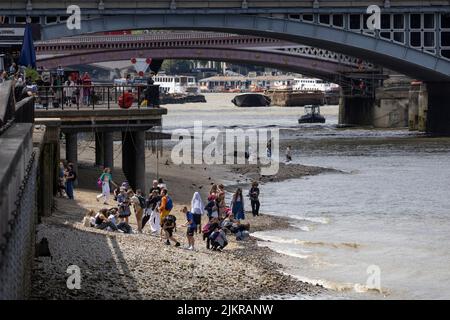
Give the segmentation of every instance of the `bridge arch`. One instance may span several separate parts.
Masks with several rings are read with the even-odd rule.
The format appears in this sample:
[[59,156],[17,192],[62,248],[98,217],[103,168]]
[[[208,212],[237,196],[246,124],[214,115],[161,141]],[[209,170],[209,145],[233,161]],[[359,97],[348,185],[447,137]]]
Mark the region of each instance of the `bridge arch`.
[[210,48],[172,48],[150,48],[148,49],[127,49],[103,51],[91,51],[74,54],[48,57],[38,57],[38,65],[48,68],[64,67],[83,64],[90,64],[108,61],[114,61],[127,60],[133,57],[151,57],[157,59],[187,59],[217,61],[236,63],[243,63],[266,66],[292,72],[296,72],[311,76],[333,81],[337,81],[340,73],[354,70],[353,68],[339,64],[335,62],[322,60],[303,56],[296,56],[275,52],[271,52],[242,49]]
[[450,62],[439,57],[399,44],[367,35],[310,23],[252,15],[200,14],[185,15],[179,14],[169,14],[155,15],[150,14],[146,15],[128,15],[102,16],[98,18],[82,21],[81,29],[69,30],[65,24],[46,25],[42,29],[42,39],[46,40],[59,38],[72,35],[79,35],[97,32],[130,29],[154,29],[211,31],[260,36],[284,40],[312,46],[342,53],[364,59],[420,80],[429,81],[450,81]]

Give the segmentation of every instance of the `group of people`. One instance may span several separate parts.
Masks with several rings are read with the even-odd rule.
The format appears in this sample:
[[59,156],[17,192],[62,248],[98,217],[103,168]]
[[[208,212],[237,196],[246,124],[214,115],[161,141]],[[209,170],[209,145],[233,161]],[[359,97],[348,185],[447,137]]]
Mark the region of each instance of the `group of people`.
[[[111,208],[104,208],[97,212],[89,211],[83,221],[84,225],[106,230],[127,233],[142,233],[145,226],[149,225],[149,233],[165,241],[166,245],[174,244],[177,248],[182,244],[173,236],[177,229],[177,217],[173,213],[174,203],[169,194],[167,186],[162,179],[154,180],[151,188],[146,198],[139,189],[134,192],[127,182],[123,182],[120,186],[114,182],[110,168],[105,168],[97,182],[98,186],[102,188],[102,193],[96,196],[97,201],[102,201],[104,205]],[[186,222],[181,226],[186,227],[186,236],[188,244],[187,250],[195,250],[195,234],[202,234],[207,248],[220,251],[228,245],[227,234],[233,234],[238,241],[248,239],[250,224],[242,222],[245,220],[244,199],[242,189],[238,188],[231,198],[230,205],[226,206],[225,195],[225,187],[221,184],[212,184],[205,204],[199,192],[195,192],[192,198],[191,207],[184,206],[179,212]],[[257,182],[254,182],[248,194],[251,202],[252,214],[258,217],[260,208],[259,197],[260,192]],[[135,215],[137,230],[133,231],[129,223],[129,218],[132,214],[132,210]],[[113,192],[116,205],[110,206],[111,185],[115,187]]]
[[77,179],[77,174],[74,168],[74,164],[69,162],[67,163],[61,161],[59,166],[58,187],[58,193],[60,197],[68,196],[66,198],[73,200],[74,198],[74,185]]

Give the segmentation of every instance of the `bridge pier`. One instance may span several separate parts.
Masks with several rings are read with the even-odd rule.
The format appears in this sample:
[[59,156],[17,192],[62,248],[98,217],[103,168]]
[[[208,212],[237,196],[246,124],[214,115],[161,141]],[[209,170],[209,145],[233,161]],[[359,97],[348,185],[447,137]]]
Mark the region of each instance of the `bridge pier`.
[[76,171],[77,167],[78,159],[77,154],[78,148],[78,134],[76,133],[65,133],[66,143],[66,160],[69,162],[73,163],[75,171]]
[[103,166],[104,164],[104,145],[103,141],[104,137],[103,138],[103,133],[99,132],[95,132],[95,165],[98,166]]
[[374,119],[373,115],[375,99],[372,97],[348,96],[345,96],[341,94],[339,106],[339,125],[362,126],[369,126],[373,125]]
[[146,192],[145,165],[145,131],[135,131],[131,132],[122,132],[122,165],[123,171],[130,185],[134,190],[141,189],[144,193]]
[[114,165],[114,149],[113,143],[114,141],[113,136],[113,132],[104,132],[103,135],[103,160],[102,158],[104,167],[107,167],[113,169]]
[[409,92],[408,113],[408,126],[410,131],[413,131],[418,130],[419,122],[419,103],[420,85],[412,85]]
[[426,117],[425,124],[426,122],[426,132],[432,134],[450,136],[450,82],[429,82],[425,84],[427,93],[422,93],[422,105],[428,102],[427,107],[423,112],[423,117]]

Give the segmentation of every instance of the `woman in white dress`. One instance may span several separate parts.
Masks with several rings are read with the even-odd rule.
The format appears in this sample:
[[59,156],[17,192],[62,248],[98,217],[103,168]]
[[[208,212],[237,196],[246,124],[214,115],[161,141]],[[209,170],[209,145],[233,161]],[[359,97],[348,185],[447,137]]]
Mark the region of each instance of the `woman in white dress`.
[[105,168],[102,174],[99,178],[98,184],[99,183],[100,185],[101,182],[102,193],[97,196],[97,201],[99,201],[99,199],[103,197],[104,199],[104,204],[107,205],[109,200],[110,194],[110,183],[117,187],[117,184],[112,180],[112,176],[110,168]]

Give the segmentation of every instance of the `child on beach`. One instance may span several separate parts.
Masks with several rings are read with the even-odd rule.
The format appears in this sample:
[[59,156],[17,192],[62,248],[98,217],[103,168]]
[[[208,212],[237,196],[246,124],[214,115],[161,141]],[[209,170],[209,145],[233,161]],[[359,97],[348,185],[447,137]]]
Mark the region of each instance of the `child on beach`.
[[165,244],[170,246],[170,240],[174,242],[175,242],[175,246],[179,248],[180,244],[173,236],[173,232],[176,231],[176,217],[172,215],[168,214],[162,221],[162,230],[163,230],[165,234],[166,240]]
[[119,210],[119,217],[120,219],[128,224],[129,222],[129,216],[131,215],[130,206],[130,200],[126,191],[125,187],[121,187],[119,195],[117,197],[118,204]]
[[83,219],[82,224],[86,227],[95,227],[95,211],[91,209],[90,211],[89,209]]
[[194,250],[194,241],[195,243],[194,237],[194,233],[196,230],[196,225],[194,221],[194,215],[189,211],[188,211],[187,207],[185,207],[180,211],[185,214],[187,223],[183,226],[187,226],[187,233],[188,246],[187,250]]
[[219,223],[217,218],[213,218],[206,224],[202,230],[203,234],[203,240],[206,240],[206,248],[209,249],[210,249],[211,240],[210,237],[213,232],[219,227]]
[[[165,217],[169,215],[173,207],[173,203],[171,198],[169,197],[167,189],[162,189],[161,194],[161,200],[159,209],[160,215],[160,220],[162,224],[163,222]],[[161,237],[162,235],[162,229],[161,231]]]

